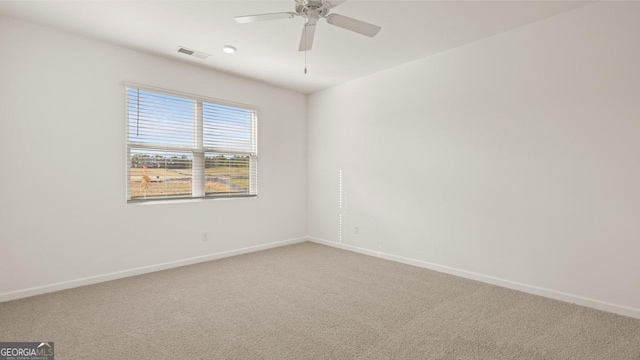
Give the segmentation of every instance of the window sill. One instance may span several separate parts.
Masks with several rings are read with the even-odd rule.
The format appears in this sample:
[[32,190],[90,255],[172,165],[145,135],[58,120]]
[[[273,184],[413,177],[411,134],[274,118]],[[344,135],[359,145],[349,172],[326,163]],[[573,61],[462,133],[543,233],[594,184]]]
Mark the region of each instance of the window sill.
[[127,200],[126,205],[145,205],[168,204],[188,203],[201,202],[205,202],[213,200],[228,200],[251,199],[257,199],[258,195],[251,195],[247,196],[240,196],[212,197],[190,198],[165,199],[149,200]]

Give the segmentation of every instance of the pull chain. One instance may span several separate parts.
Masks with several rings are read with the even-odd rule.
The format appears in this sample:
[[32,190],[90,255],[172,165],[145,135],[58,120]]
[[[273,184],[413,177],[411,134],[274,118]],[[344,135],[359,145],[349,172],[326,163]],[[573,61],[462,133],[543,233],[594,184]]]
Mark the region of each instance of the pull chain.
[[136,136],[139,136],[139,130],[140,112],[140,89],[137,89],[137,105],[136,124]]
[[307,74],[307,50],[308,52],[307,45],[307,24],[305,24],[304,29],[304,42],[305,46],[304,57],[304,74]]

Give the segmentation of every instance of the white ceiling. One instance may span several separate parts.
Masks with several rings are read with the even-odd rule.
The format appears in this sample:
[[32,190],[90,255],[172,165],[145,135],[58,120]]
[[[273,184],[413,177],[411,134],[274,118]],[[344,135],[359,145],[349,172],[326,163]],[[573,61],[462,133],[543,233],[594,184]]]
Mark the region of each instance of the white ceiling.
[[[305,53],[297,51],[304,20],[300,17],[238,25],[233,16],[293,11],[294,0],[282,1],[233,1],[0,1],[0,14],[43,24],[119,44],[291,89],[306,94],[456,47],[591,3],[583,1],[375,1],[351,0],[333,9],[332,13],[338,13],[382,26],[380,33],[373,39],[330,25],[323,20],[318,24],[313,49],[306,54],[308,73],[304,75]],[[202,60],[177,53],[178,45],[211,54],[210,58]],[[231,55],[223,53],[220,48],[227,44],[237,47],[239,52]]]

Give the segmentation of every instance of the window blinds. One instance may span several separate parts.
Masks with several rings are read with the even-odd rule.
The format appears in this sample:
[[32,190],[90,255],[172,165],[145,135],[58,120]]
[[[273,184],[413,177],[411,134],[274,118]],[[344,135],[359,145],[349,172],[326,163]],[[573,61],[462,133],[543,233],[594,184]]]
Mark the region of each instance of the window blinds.
[[127,84],[127,192],[129,201],[140,201],[192,197],[257,196],[257,110],[252,107],[233,105],[214,100]]

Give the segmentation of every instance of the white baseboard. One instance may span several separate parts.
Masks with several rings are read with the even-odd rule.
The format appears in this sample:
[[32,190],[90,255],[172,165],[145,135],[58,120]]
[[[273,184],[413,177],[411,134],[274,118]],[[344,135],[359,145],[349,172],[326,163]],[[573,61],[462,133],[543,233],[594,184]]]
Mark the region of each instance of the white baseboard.
[[200,256],[147,266],[95,276],[88,277],[35,287],[8,292],[0,294],[0,302],[8,301],[57,291],[104,282],[168,269],[209,261],[234,256],[278,247],[307,241],[307,237],[302,237],[249,247]]
[[390,254],[358,247],[351,245],[313,237],[306,237],[309,241],[342,249],[406,264],[420,267],[465,278],[541,296],[567,302],[635,318],[640,319],[640,309],[628,307],[623,305],[615,304],[585,297],[535,286],[507,280],[477,273],[423,261]]

